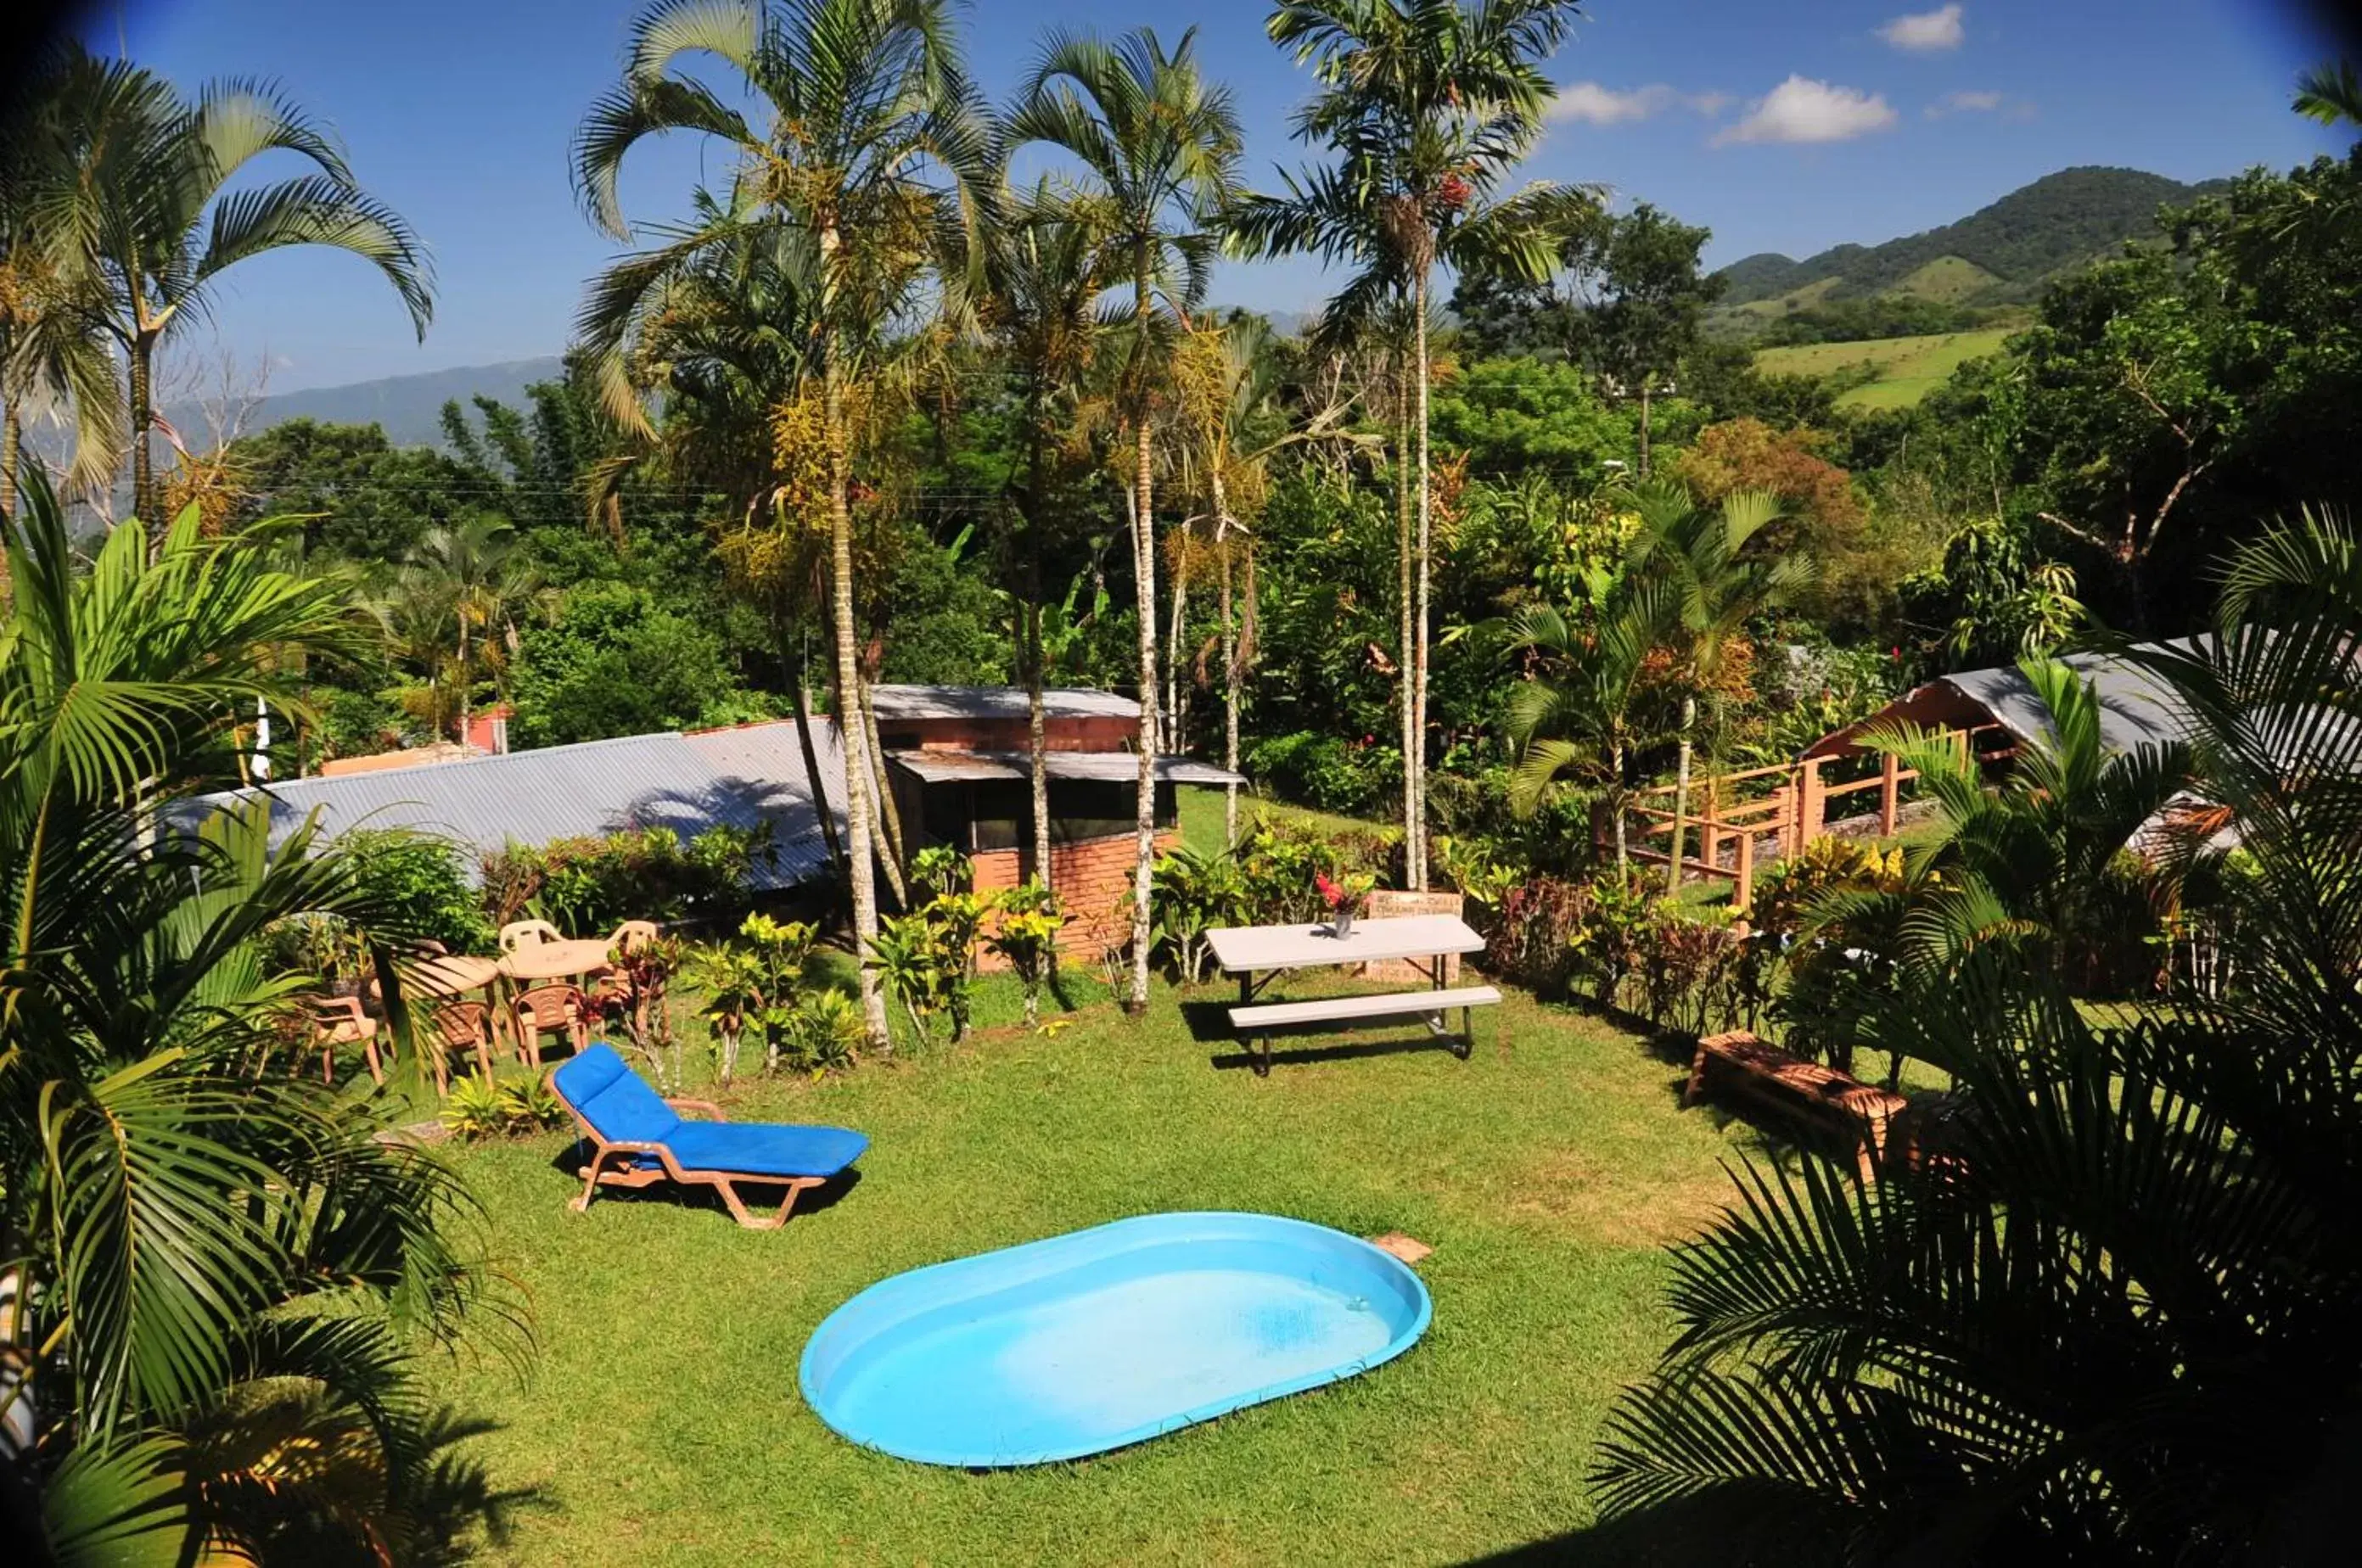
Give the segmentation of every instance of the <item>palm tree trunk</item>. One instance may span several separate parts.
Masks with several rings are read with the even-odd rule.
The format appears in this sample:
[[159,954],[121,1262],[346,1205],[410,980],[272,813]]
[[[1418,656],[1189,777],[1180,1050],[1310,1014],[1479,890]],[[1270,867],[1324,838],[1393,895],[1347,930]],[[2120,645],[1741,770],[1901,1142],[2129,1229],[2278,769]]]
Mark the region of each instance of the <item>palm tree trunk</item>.
[[129,350],[128,384],[132,450],[134,513],[152,535],[161,535],[162,522],[155,514],[152,467],[149,434],[153,413],[150,405],[152,358],[155,337],[145,331],[134,335]]
[[1620,740],[1611,745],[1611,797],[1618,889],[1628,888],[1628,855],[1625,803],[1623,793],[1625,771],[1625,749]]
[[[1420,815],[1416,772],[1417,742],[1417,713],[1414,683],[1416,622],[1415,619],[1414,537],[1410,419],[1412,404],[1407,386],[1397,382],[1396,445],[1397,576],[1400,650],[1398,673],[1401,762],[1403,771],[1404,885],[1411,886],[1414,847]],[[1408,368],[1396,362],[1407,380]]]
[[1674,807],[1672,828],[1669,889],[1678,889],[1682,881],[1683,843],[1687,802],[1693,751],[1693,729],[1696,707],[1694,695],[1685,695],[1683,702]]
[[[0,518],[13,521],[17,505],[17,476],[21,455],[21,424],[17,407],[11,401],[0,418]],[[0,547],[0,617],[7,614],[13,605],[13,588],[10,567],[6,549]]]
[[[17,477],[21,455],[21,423],[18,408],[11,401],[0,416],[0,516],[13,520],[17,504]],[[0,562],[0,577],[5,577],[6,565]]]
[[1164,740],[1164,750],[1176,753],[1183,750],[1184,687],[1182,674],[1188,569],[1189,529],[1186,521],[1176,533],[1176,555],[1172,590],[1172,619],[1168,632],[1165,669]]
[[842,875],[844,866],[844,850],[829,799],[812,734],[811,702],[800,631],[792,638],[783,630],[781,641],[791,651],[787,654],[788,674],[795,700],[794,718],[800,756],[804,766],[813,806],[831,862]]
[[1028,601],[1025,613],[1026,641],[1024,658],[1028,688],[1030,785],[1034,872],[1044,890],[1053,890],[1052,850],[1046,755],[1047,751],[1042,612],[1041,558],[1038,529],[1028,529],[1033,536],[1028,568]]
[[[1128,1014],[1139,1017],[1147,1010],[1153,865],[1154,855],[1154,761],[1157,751],[1158,719],[1153,514],[1152,434],[1143,411],[1135,430],[1134,546],[1138,597],[1141,721],[1137,774],[1136,832],[1132,925],[1131,982],[1125,1006]],[[1139,292],[1141,311],[1148,309],[1144,280]]]
[[[1238,644],[1234,617],[1233,570],[1229,542],[1230,524],[1222,479],[1218,468],[1213,479],[1220,562],[1220,609],[1225,714],[1224,767],[1234,775],[1237,772],[1241,710]],[[1238,837],[1238,789],[1234,780],[1225,783],[1225,847],[1235,846]]]
[[1639,477],[1644,479],[1650,476],[1650,388],[1645,373],[1640,389],[1640,415],[1639,426],[1638,458]]
[[[866,735],[855,707],[860,678],[856,652],[849,488],[849,459],[841,356],[833,335],[825,345],[824,395],[824,434],[829,472],[832,588],[835,662],[840,692],[839,719],[848,782],[846,807],[847,851],[859,992],[869,1047],[890,1055],[892,1046],[872,945],[879,928],[872,861],[872,825],[866,790],[859,785],[870,768]],[[822,253],[833,253],[836,238],[833,230],[822,233]]]
[[458,618],[458,626],[457,677],[458,685],[458,740],[463,751],[468,742],[470,718],[471,688],[467,614],[463,611]]
[[879,858],[897,905],[907,911],[911,903],[901,869],[907,859],[897,803],[890,788],[867,676],[863,674],[857,690],[858,711],[870,766],[866,776],[877,821],[881,825],[884,851]]
[[1409,886],[1414,891],[1425,891],[1427,883],[1427,845],[1425,837],[1427,696],[1429,621],[1431,531],[1429,356],[1427,319],[1428,279],[1423,269],[1414,280],[1414,325],[1417,367],[1416,404],[1418,462],[1417,616],[1413,683],[1413,829],[1406,848]]

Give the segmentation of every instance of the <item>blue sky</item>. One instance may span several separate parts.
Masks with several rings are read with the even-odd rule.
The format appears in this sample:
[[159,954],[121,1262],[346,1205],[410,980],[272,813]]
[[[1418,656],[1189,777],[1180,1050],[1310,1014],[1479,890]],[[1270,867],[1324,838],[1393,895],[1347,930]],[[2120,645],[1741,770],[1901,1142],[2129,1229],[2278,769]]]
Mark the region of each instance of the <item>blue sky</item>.
[[[2328,47],[2260,0],[1837,0],[1779,7],[1752,0],[1595,0],[1549,71],[1562,90],[1558,115],[1529,167],[1533,178],[1597,181],[1714,229],[1713,264],[1767,249],[1802,256],[1842,241],[1875,242],[1950,221],[2042,174],[2075,163],[2125,164],[2186,180],[2291,163],[2344,143],[2287,113],[2292,76]],[[567,139],[583,110],[615,77],[632,6],[626,0],[407,0],[403,5],[284,0],[154,0],[101,10],[87,28],[94,47],[129,52],[189,88],[217,74],[269,75],[342,134],[360,180],[421,230],[440,278],[435,324],[419,345],[392,294],[359,261],[324,253],[267,257],[238,268],[212,321],[224,347],[249,364],[268,356],[275,391],[558,352],[584,281],[615,250],[578,212],[567,179]],[[1308,80],[1263,38],[1261,0],[977,0],[966,16],[975,71],[996,98],[1014,88],[1046,23],[1199,28],[1203,58],[1234,90],[1247,134],[1249,178],[1268,184],[1275,161],[1297,159],[1286,121]],[[635,153],[624,192],[635,219],[677,215],[701,167],[694,146]],[[1316,305],[1323,279],[1308,263],[1225,269],[1219,301],[1289,311]],[[199,338],[190,359],[218,356]]]

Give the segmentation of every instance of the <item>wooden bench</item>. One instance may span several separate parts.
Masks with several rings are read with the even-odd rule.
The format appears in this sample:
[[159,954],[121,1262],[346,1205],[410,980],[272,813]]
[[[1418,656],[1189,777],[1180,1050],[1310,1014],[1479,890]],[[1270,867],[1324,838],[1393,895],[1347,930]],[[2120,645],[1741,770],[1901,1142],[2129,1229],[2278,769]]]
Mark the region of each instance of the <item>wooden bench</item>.
[[1308,1001],[1235,1006],[1228,1013],[1233,1031],[1261,1047],[1254,1065],[1258,1076],[1267,1076],[1271,1063],[1271,1036],[1278,1031],[1327,1024],[1350,1024],[1401,1017],[1421,1017],[1436,1036],[1448,1036],[1443,1016],[1455,1007],[1463,1013],[1457,1054],[1465,1059],[1473,1049],[1473,1009],[1500,1003],[1502,993],[1489,985],[1327,998]]
[[1883,1153],[1889,1122],[1908,1102],[1901,1095],[1860,1082],[1830,1068],[1797,1057],[1762,1042],[1749,1031],[1737,1031],[1700,1038],[1683,1104],[1693,1104],[1707,1088],[1709,1077],[1775,1110],[1795,1112],[1839,1135],[1857,1151],[1861,1179],[1870,1181]]

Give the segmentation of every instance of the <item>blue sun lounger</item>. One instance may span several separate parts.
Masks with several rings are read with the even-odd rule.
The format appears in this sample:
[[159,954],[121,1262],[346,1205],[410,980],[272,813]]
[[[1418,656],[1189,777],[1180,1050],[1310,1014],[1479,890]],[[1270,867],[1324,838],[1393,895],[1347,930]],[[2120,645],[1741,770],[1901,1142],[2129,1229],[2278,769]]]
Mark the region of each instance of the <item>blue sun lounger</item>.
[[[633,1190],[663,1182],[715,1187],[739,1225],[767,1230],[781,1226],[800,1192],[841,1174],[867,1148],[867,1136],[844,1128],[773,1124],[728,1124],[712,1102],[660,1098],[610,1046],[599,1043],[568,1059],[551,1076],[551,1085],[591,1146],[583,1192],[571,1201],[576,1212],[586,1212],[599,1186]],[[734,1188],[739,1181],[786,1186],[787,1192],[775,1215],[749,1215]],[[679,1113],[684,1110],[701,1111],[715,1119],[710,1123],[690,1122]]]

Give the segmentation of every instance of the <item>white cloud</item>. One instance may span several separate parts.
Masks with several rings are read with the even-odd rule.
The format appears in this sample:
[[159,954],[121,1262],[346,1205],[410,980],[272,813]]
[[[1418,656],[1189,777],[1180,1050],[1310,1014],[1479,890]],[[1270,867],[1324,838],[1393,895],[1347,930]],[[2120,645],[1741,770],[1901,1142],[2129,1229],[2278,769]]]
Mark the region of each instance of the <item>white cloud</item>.
[[1981,113],[1998,111],[2003,104],[2003,94],[1998,91],[1978,90],[1957,90],[1947,93],[1926,107],[1926,113],[1928,117],[1935,118],[1956,113],[1971,112]]
[[1731,143],[1823,143],[1845,140],[1887,128],[1894,124],[1898,115],[1882,96],[1793,74],[1750,107],[1749,115],[1714,138],[1716,146]]
[[1677,106],[1711,117],[1729,103],[1728,95],[1715,92],[1684,93],[1666,84],[1657,83],[1618,91],[1590,81],[1560,87],[1546,113],[1547,119],[1605,126],[1639,122]]
[[1893,48],[1912,52],[1935,52],[1957,49],[1965,41],[1964,9],[1960,4],[1948,4],[1932,12],[1899,16],[1878,29],[1878,35]]

